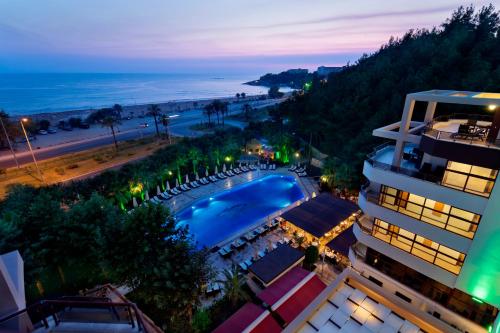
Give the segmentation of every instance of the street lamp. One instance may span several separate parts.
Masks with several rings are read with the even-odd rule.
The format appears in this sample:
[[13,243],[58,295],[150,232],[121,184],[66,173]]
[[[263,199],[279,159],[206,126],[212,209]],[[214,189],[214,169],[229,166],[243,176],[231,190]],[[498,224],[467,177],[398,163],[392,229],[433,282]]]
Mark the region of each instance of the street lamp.
[[43,176],[37,162],[31,145],[26,131],[24,125],[25,122],[29,122],[27,118],[22,118],[20,122],[24,134],[30,151],[37,170],[42,182],[45,183]]

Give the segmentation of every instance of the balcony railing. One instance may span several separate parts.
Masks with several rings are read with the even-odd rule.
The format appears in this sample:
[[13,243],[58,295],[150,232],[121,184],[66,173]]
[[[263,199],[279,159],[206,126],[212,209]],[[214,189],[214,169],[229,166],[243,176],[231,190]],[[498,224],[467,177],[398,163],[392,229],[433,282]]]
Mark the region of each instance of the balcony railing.
[[483,137],[473,136],[468,137],[458,136],[456,132],[452,132],[441,130],[435,129],[433,128],[436,123],[449,121],[450,119],[461,120],[468,120],[483,121],[492,122],[493,118],[492,116],[484,115],[458,114],[453,114],[451,115],[441,116],[433,119],[425,128],[422,133],[428,136],[438,140],[444,140],[456,142],[464,144],[477,145],[487,147],[500,148],[500,138],[490,142],[486,140],[486,136]]
[[373,167],[387,171],[395,172],[396,173],[423,180],[435,183],[441,186],[442,174],[434,173],[424,172],[414,169],[410,169],[402,167],[394,166],[390,164],[378,161],[376,158],[377,154],[382,150],[388,147],[394,145],[390,142],[387,142],[374,148],[372,152],[367,155],[367,162]]

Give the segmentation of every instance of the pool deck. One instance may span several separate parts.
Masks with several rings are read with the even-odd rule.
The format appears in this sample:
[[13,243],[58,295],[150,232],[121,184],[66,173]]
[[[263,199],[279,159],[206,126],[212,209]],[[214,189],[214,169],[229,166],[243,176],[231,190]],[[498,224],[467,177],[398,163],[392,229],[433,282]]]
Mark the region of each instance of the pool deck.
[[284,167],[272,171],[262,170],[251,171],[222,180],[208,184],[173,197],[172,199],[166,202],[167,206],[174,214],[191,205],[198,200],[209,197],[218,193],[232,188],[238,185],[270,175],[275,174],[289,175],[293,176],[297,179],[297,183],[300,187],[305,197],[311,197],[313,192],[318,193],[317,187],[312,179],[306,177],[302,178],[298,177],[295,173],[289,171]]

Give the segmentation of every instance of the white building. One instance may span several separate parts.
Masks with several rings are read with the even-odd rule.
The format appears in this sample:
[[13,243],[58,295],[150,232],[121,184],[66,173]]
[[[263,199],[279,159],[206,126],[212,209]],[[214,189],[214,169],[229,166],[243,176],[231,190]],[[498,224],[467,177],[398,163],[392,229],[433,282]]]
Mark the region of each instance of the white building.
[[[492,329],[500,329],[494,325],[500,305],[500,185],[495,185],[500,167],[500,93],[487,93],[431,90],[407,95],[401,121],[373,131],[373,135],[395,141],[377,148],[364,163],[363,174],[369,180],[359,196],[359,205],[366,215],[353,227],[358,243],[351,249],[350,256],[354,269],[407,302],[464,332],[485,332]],[[435,117],[436,108],[467,110],[465,114]],[[414,112],[416,117],[420,114],[420,121],[413,120]]]

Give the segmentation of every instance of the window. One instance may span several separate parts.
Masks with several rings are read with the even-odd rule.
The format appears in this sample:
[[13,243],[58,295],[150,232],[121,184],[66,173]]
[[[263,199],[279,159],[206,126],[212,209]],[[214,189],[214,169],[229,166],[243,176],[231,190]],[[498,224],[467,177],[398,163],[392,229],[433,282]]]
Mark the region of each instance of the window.
[[480,220],[480,215],[456,208],[447,204],[413,194],[383,185],[382,186],[379,198],[379,205],[401,213],[424,222],[452,232],[468,238],[473,238],[478,224]]
[[442,268],[450,272],[458,275],[465,259],[465,255],[459,252],[416,234],[410,232],[397,226],[388,223],[379,219],[375,219],[372,235],[373,236],[402,250],[424,260]]
[[498,172],[499,171],[482,167],[465,164],[452,161],[449,161],[444,174],[442,182],[443,185],[467,192],[487,197],[489,197],[495,183]]

